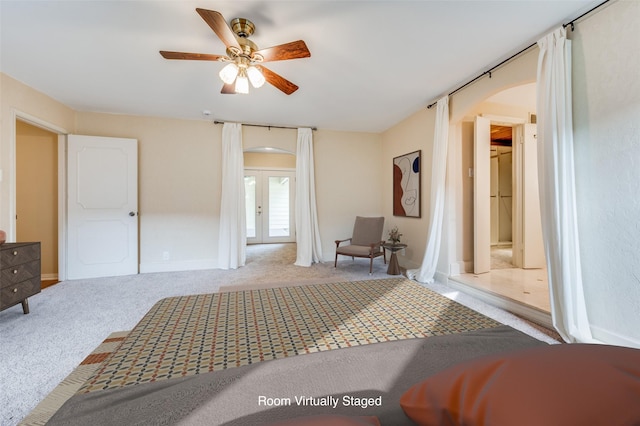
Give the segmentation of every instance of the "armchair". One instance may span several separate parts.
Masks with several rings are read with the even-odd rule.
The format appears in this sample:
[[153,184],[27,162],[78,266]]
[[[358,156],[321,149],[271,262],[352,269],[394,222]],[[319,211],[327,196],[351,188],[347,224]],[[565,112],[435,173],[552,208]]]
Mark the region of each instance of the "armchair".
[[[363,217],[357,216],[355,222],[352,237],[344,240],[336,240],[336,254],[334,267],[337,267],[337,263],[338,255],[340,255],[370,259],[370,269],[369,274],[372,274],[373,259],[379,256],[384,256],[384,262],[386,265],[386,258],[384,249],[381,244],[383,244],[382,235],[384,223],[384,217]],[[340,245],[345,242],[351,243],[347,245]]]

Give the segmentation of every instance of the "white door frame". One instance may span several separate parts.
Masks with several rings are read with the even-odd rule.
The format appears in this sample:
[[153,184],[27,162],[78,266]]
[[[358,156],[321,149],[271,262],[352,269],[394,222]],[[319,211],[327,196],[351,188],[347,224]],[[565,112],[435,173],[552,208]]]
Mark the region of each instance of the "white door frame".
[[[492,114],[481,114],[480,117],[489,120],[490,124],[512,126],[519,124],[525,124],[526,120],[515,117],[491,115]],[[513,214],[515,219],[516,214],[517,200],[519,196],[516,192],[517,190],[517,186],[513,184],[512,193],[512,199],[515,205],[514,206]],[[476,182],[482,181],[482,177],[477,174],[485,169],[477,170],[474,164],[474,194]],[[474,254],[474,273],[476,269],[475,263],[478,256],[476,253],[479,249],[475,237],[474,238],[473,252]],[[519,171],[516,167],[516,153],[514,152],[513,162],[514,166],[513,179],[518,179],[518,175]],[[474,154],[479,149],[478,142],[474,133]],[[516,221],[514,220],[513,226],[514,226],[513,238],[516,239],[518,234],[517,233]],[[490,159],[488,154],[486,160],[487,164],[485,168],[488,173]],[[488,187],[489,183],[489,177],[487,174],[485,181]],[[476,214],[474,209],[474,236],[475,236],[475,214]]]
[[16,183],[16,121],[20,120],[58,135],[58,280],[62,281],[66,280],[66,262],[67,258],[66,245],[66,237],[67,233],[66,222],[67,213],[66,208],[66,136],[69,132],[65,129],[55,125],[17,109],[13,108],[11,111],[11,121],[9,125],[11,129],[11,135],[9,147],[9,167],[8,174],[10,178],[9,197],[9,228],[7,233],[9,241],[15,241],[16,233],[16,211],[17,203],[16,198],[17,194]]
[[538,186],[538,174],[536,125],[532,124],[514,125],[514,151],[517,155],[515,166],[518,175],[516,184],[518,193],[517,200],[518,211],[514,208],[513,218],[518,220],[517,232],[518,230],[517,241],[514,237],[513,253],[515,266],[525,269],[537,269],[544,268],[546,263],[542,233],[541,222],[540,202]]
[[[291,168],[258,167],[246,167],[244,170],[244,176],[250,175],[253,173],[271,172],[276,173],[282,172],[291,173],[293,176],[293,180],[290,184],[290,193],[292,196],[290,199],[290,211],[295,208],[295,174],[296,170]],[[271,237],[268,242],[263,240],[264,231],[263,226],[259,226],[256,220],[256,237],[250,241],[247,237],[247,244],[259,244],[285,242],[295,242],[295,214],[290,214],[290,223],[291,233],[290,237],[282,238],[288,241],[279,241],[277,237]],[[269,207],[262,206],[261,218],[269,216]],[[264,200],[264,195],[262,189],[258,192],[260,192]],[[262,234],[263,235],[258,235],[258,229],[261,229]]]
[[490,121],[486,117],[476,116],[474,123],[474,150],[473,157],[474,161],[473,198],[474,223],[473,230],[474,251],[473,252],[474,265],[473,270],[474,274],[486,273],[490,271],[490,248],[491,244],[490,231],[490,223],[491,221],[490,210]]

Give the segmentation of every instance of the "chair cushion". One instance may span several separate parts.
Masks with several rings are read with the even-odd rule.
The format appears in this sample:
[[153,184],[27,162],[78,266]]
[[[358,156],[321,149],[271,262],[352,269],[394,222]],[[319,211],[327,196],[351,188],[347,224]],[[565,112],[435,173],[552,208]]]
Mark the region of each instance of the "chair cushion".
[[352,238],[352,245],[368,246],[373,243],[381,242],[384,223],[384,217],[364,217],[356,216]]
[[[347,245],[345,246],[341,246],[337,248],[336,253],[339,254],[358,257],[368,257],[370,254],[370,246]],[[374,256],[381,254],[382,252],[378,251],[374,251]]]

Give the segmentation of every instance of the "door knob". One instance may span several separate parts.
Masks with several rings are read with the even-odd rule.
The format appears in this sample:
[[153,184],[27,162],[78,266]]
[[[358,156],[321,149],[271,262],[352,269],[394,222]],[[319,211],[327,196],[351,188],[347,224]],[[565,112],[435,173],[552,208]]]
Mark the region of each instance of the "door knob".
[[129,216],[133,217],[134,215],[135,217],[136,213],[132,211],[130,213],[129,211]]

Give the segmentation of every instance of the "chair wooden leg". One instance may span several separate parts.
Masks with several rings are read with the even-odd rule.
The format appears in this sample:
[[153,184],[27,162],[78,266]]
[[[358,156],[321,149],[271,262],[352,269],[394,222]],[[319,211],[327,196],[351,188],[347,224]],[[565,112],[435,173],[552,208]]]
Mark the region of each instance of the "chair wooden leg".
[[337,252],[335,256],[334,268],[337,268],[337,264],[338,254]]
[[370,268],[369,275],[372,275],[372,269],[373,261],[373,257],[371,257],[370,260]]

